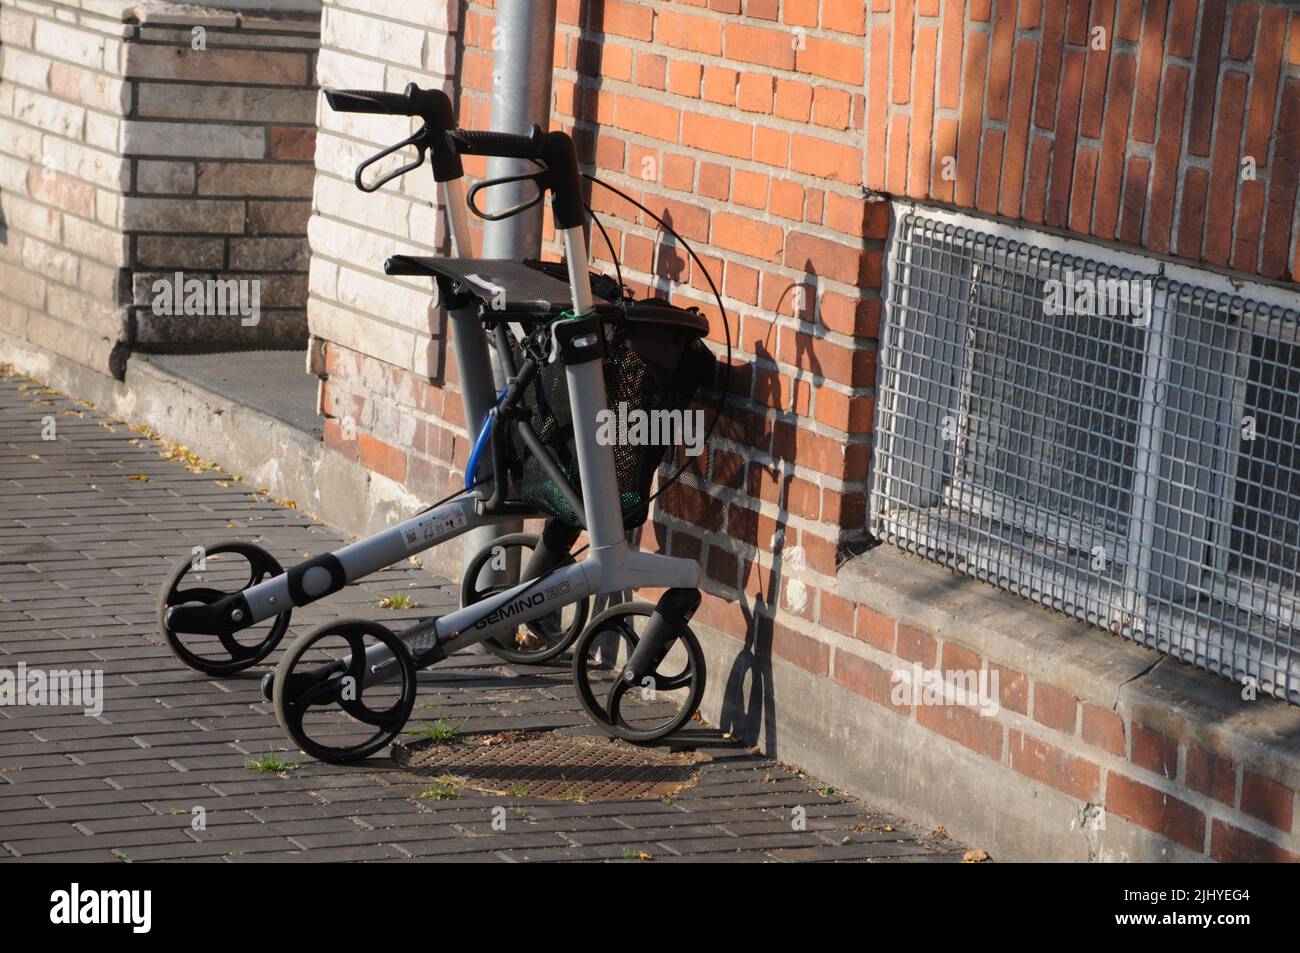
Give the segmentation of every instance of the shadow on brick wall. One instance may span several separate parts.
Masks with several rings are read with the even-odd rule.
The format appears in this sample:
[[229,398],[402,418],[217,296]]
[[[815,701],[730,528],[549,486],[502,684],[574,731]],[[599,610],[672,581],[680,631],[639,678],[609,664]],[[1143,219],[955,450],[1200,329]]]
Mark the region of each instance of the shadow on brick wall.
[[[739,737],[760,739],[763,750],[775,758],[779,751],[776,723],[777,702],[771,677],[772,653],[777,640],[798,642],[806,638],[776,623],[771,614],[781,609],[783,591],[787,593],[785,609],[799,616],[808,610],[801,601],[810,598],[796,572],[806,563],[802,547],[794,543],[789,525],[789,495],[799,451],[799,428],[792,428],[789,443],[774,447],[770,465],[751,460],[749,495],[762,499],[764,477],[771,477],[778,511],[770,540],[762,538],[765,519],[728,520],[727,525],[734,539],[757,553],[771,552],[771,567],[766,570],[755,561],[742,559],[736,584],[746,626],[743,649],[738,653],[728,674],[721,712],[721,727]],[[753,404],[776,408],[796,407],[801,386],[822,375],[822,368],[805,335],[797,337],[795,371],[786,393],[780,375],[755,373]],[[805,260],[804,279],[785,288],[774,310],[780,314],[788,297],[797,316],[800,300],[815,300],[819,277],[812,260]],[[753,348],[756,368],[777,366],[772,324],[767,338],[746,343]],[[783,657],[798,653],[797,645],[783,645]]]

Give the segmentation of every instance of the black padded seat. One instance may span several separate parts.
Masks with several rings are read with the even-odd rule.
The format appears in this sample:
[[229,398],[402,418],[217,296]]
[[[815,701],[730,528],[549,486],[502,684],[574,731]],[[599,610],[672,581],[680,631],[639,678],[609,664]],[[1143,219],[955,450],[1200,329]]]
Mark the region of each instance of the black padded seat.
[[[452,283],[461,291],[508,315],[509,321],[524,323],[546,320],[572,307],[566,265],[554,262],[434,257],[395,255],[385,260],[385,274],[397,276],[426,276]],[[616,282],[608,276],[592,273],[591,278],[596,310],[603,321],[672,326],[700,337],[708,335],[709,321],[696,310],[677,308],[657,299],[625,303],[620,300]],[[499,297],[504,290],[504,301]]]
[[[553,262],[460,258],[448,258],[395,255],[386,260],[384,268],[386,274],[402,276],[428,276],[453,282],[462,291],[511,313],[512,320],[525,320],[530,317],[544,319],[572,307],[566,267],[562,264]],[[617,301],[616,283],[602,275],[592,274],[593,294],[608,301]]]

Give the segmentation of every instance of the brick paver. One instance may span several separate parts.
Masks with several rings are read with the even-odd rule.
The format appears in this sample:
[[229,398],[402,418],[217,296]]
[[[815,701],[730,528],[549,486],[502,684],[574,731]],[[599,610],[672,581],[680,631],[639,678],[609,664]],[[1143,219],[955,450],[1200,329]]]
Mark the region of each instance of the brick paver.
[[[343,543],[343,536],[317,521],[221,474],[191,472],[129,427],[21,377],[0,375],[0,668],[96,668],[104,673],[104,712],[97,719],[72,708],[0,705],[0,857],[11,862],[73,860],[366,861],[424,859],[483,861],[626,859],[647,854],[655,860],[845,860],[960,861],[960,846],[866,807],[696,725],[690,733],[708,756],[699,783],[670,800],[581,803],[485,795],[463,788],[454,800],[421,800],[429,778],[405,772],[385,754],[353,766],[323,765],[293,752],[258,690],[260,674],[278,660],[278,651],[260,668],[226,680],[210,679],[177,663],[154,627],[156,591],[169,568],[195,545],[255,537],[285,565]],[[415,720],[448,717],[467,735],[510,728],[590,730],[570,688],[567,661],[536,667],[514,666],[478,653],[462,653],[423,673]],[[336,617],[376,617],[390,626],[455,606],[455,588],[412,564],[380,573],[296,614],[288,639]],[[298,766],[280,776],[255,773],[246,762],[271,750]],[[398,588],[411,593],[420,607],[401,611],[379,609],[378,598]],[[508,806],[506,831],[493,830],[493,807]],[[206,812],[206,830],[192,830],[193,808]],[[42,440],[42,427],[53,419],[57,439]],[[806,815],[804,830],[791,822]]]

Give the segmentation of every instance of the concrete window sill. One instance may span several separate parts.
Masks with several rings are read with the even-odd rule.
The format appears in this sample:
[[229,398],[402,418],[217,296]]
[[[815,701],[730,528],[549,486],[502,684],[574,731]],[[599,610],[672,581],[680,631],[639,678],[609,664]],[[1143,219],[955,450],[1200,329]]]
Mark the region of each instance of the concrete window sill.
[[1300,787],[1300,708],[1266,695],[1245,701],[1242,686],[954,572],[884,544],[843,565],[837,575],[836,594],[907,625],[926,630],[937,639],[956,642],[978,653],[980,657],[1072,693],[1082,701],[1114,710],[1128,722],[1142,723],[1184,743],[1192,742],[1291,788]]

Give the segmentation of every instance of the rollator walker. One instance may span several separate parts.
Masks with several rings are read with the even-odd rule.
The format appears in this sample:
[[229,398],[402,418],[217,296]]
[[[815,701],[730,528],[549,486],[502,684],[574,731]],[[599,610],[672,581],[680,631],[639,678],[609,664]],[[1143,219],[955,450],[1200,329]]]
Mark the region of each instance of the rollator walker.
[[[627,536],[649,516],[651,487],[666,447],[631,447],[599,439],[601,413],[623,402],[641,409],[687,412],[699,382],[712,380],[715,360],[703,342],[709,323],[699,312],[655,300],[633,301],[619,281],[589,273],[581,181],[573,140],[564,132],[518,134],[457,130],[447,94],[410,85],[404,93],[335,89],[325,93],[332,110],[421,118],[419,131],[358,165],[355,184],[368,193],[423,164],[427,153],[449,217],[453,258],[395,255],[385,262],[385,274],[434,278],[450,323],[468,427],[477,436],[466,469],[465,490],[382,532],[284,569],[266,550],[247,542],[221,543],[178,565],[160,595],[159,622],[165,639],[181,662],[210,675],[230,675],[265,660],[288,629],[291,611],[338,592],[347,585],[475,529],[525,517],[545,517],[542,533],[501,535],[468,562],[460,609],[395,632],[371,620],[336,621],[297,638],[261,684],[281,726],[305,753],[327,762],[355,762],[377,752],[404,731],[417,701],[417,672],[476,642],[517,663],[552,658],[572,646],[574,688],[584,710],[605,732],[637,743],[657,742],[681,728],[696,713],[705,685],[705,658],[688,622],[700,603],[698,562],[639,551]],[[497,221],[538,204],[548,190],[566,264],[460,257],[471,249],[467,210]],[[538,171],[479,183],[465,193],[462,154],[531,159]],[[538,197],[501,213],[484,213],[475,202],[483,188],[527,179],[536,184]],[[645,588],[665,589],[656,604],[618,603],[587,623],[592,597]],[[369,166],[405,147],[414,147],[418,158],[368,183],[362,177]],[[517,561],[519,583],[501,581],[501,554]],[[497,394],[493,383],[492,350],[507,386]],[[588,546],[570,552],[582,531]]]

